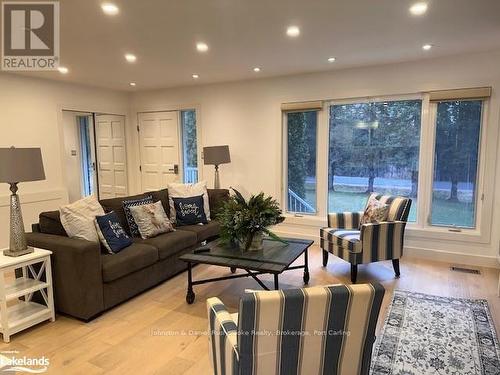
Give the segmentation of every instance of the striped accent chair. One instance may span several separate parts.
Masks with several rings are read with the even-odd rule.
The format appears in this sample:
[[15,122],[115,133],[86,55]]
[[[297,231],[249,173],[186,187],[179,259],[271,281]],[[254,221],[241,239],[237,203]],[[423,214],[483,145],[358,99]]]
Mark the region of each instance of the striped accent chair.
[[217,298],[207,299],[209,322],[209,348],[214,374],[219,375],[287,375],[291,374],[302,375],[316,374],[361,375],[368,375],[375,336],[375,329],[385,289],[379,284],[359,284],[357,285],[339,285],[272,291],[259,291],[247,293],[240,299],[239,314],[229,314],[222,302]]
[[323,251],[323,267],[327,265],[329,252],[351,264],[351,282],[356,283],[358,265],[387,260],[392,260],[393,265],[396,276],[400,276],[399,260],[403,253],[404,232],[412,202],[410,198],[384,195],[373,193],[368,199],[376,198],[382,202],[389,205],[388,221],[359,225],[364,212],[354,212],[332,213],[328,214],[328,227],[320,229],[320,245]]

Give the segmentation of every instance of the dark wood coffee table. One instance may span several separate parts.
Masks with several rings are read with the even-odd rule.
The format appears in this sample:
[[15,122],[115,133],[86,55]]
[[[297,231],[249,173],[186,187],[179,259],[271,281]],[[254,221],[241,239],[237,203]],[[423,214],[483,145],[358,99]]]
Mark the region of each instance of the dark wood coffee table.
[[[192,286],[206,283],[244,277],[252,277],[264,290],[270,290],[258,277],[258,275],[266,274],[270,274],[274,275],[274,289],[279,289],[279,282],[278,278],[281,273],[288,270],[299,269],[304,268],[303,280],[306,285],[309,281],[308,258],[308,249],[314,241],[289,238],[285,238],[286,244],[281,242],[269,239],[264,239],[264,249],[260,251],[242,251],[236,247],[230,248],[221,245],[218,240],[214,241],[192,253],[182,255],[179,259],[187,262],[188,268],[188,285],[186,298],[187,304],[192,304],[195,298],[195,294]],[[229,268],[233,274],[228,276],[207,279],[193,280],[192,273],[192,268],[193,264],[202,264],[215,265]],[[304,265],[290,266],[301,254],[304,254]],[[234,274],[238,268],[246,272],[239,274]],[[200,252],[200,249],[207,249],[206,251]]]

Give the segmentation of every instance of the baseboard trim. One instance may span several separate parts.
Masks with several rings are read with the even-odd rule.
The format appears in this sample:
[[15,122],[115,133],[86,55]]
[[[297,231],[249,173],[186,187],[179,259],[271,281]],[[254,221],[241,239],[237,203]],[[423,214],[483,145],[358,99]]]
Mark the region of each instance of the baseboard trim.
[[466,254],[440,250],[423,248],[409,247],[405,246],[404,250],[405,256],[423,259],[427,259],[436,261],[447,262],[457,264],[495,268],[500,268],[500,264],[496,256],[476,255]]
[[[496,256],[476,255],[459,253],[448,251],[424,248],[410,247],[405,246],[404,251],[404,255],[410,257],[457,264],[494,268],[500,269],[500,264]],[[297,237],[314,241],[317,245],[319,241],[318,236],[312,235],[302,234],[286,231],[276,231],[275,232],[278,236],[285,237]]]

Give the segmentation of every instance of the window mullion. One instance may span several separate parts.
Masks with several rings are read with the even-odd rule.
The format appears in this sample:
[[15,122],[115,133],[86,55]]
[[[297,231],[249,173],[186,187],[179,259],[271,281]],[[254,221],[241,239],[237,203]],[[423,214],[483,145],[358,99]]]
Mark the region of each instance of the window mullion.
[[417,224],[420,227],[430,227],[430,218],[432,206],[433,177],[434,163],[434,153],[436,130],[435,132],[436,122],[436,104],[429,102],[429,96],[425,95],[423,102],[422,132],[421,135],[421,149],[419,161],[419,189],[418,212],[419,212]]

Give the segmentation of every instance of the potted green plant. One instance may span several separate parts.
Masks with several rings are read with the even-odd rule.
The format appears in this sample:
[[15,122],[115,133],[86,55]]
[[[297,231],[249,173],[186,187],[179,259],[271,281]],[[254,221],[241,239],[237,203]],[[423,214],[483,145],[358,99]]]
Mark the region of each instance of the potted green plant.
[[263,235],[265,234],[275,240],[285,243],[287,243],[267,228],[285,221],[278,202],[270,196],[265,197],[263,193],[251,196],[247,202],[238,190],[232,188],[234,194],[223,205],[217,217],[221,226],[220,238],[223,243],[233,246],[237,244],[241,250],[261,250],[263,247]]

